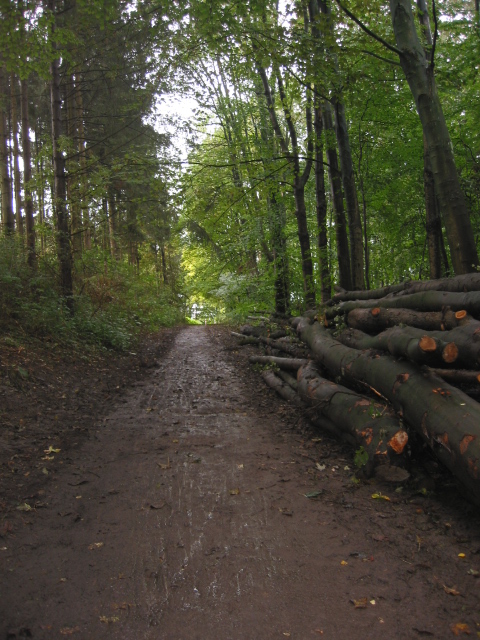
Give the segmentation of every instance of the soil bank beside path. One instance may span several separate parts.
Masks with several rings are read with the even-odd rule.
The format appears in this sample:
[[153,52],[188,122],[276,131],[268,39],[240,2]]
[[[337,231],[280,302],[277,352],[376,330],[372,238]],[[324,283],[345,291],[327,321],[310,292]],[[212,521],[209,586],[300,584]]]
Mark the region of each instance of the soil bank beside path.
[[161,360],[123,393],[113,395],[103,419],[74,447],[44,453],[62,460],[54,477],[46,477],[41,502],[23,499],[33,510],[8,510],[0,522],[0,638],[56,638],[144,640],[260,640],[273,638],[348,640],[447,638],[480,632],[479,580],[480,562],[480,527],[477,514],[459,498],[457,504],[436,494],[419,494],[408,488],[397,494],[392,486],[352,481],[352,452],[322,434],[308,430],[302,417],[275,397],[246,363],[246,356],[233,351],[227,330],[220,327],[188,327],[170,335],[171,344]]

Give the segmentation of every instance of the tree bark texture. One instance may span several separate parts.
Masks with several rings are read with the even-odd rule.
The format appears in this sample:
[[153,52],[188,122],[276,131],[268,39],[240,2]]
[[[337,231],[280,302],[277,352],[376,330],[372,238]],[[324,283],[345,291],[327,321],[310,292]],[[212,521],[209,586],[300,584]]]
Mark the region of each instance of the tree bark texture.
[[6,102],[7,90],[7,86],[5,70],[0,66],[0,163],[1,193],[1,203],[2,225],[5,233],[13,233],[15,228],[15,223],[12,199],[12,186],[8,163],[8,136],[7,115],[8,107]]
[[420,312],[409,309],[392,309],[376,307],[369,309],[354,309],[348,313],[347,320],[347,325],[353,329],[358,329],[367,333],[377,333],[385,329],[396,326],[401,324],[425,330],[438,330],[442,331],[452,329],[459,325],[463,319],[457,317],[457,314],[450,309],[446,309],[438,312]]
[[410,0],[390,0],[390,9],[395,37],[400,54],[400,62],[413,96],[421,122],[431,162],[437,198],[444,221],[455,274],[461,274],[473,272],[478,264],[478,257],[466,202],[460,184],[454,158],[452,144],[438,95],[431,61],[426,60],[424,49],[417,34]]
[[427,442],[439,459],[456,475],[476,503],[480,505],[480,405],[459,390],[436,376],[422,374],[417,366],[404,361],[400,362],[389,356],[370,351],[362,352],[347,347],[331,337],[319,323],[310,324],[302,319],[297,327],[298,334],[308,345],[317,361],[334,377],[353,385],[361,383],[368,385],[389,400],[398,415]]
[[366,465],[367,476],[372,474],[375,459],[385,458],[391,461],[404,453],[408,440],[408,434],[401,426],[399,420],[383,405],[340,385],[323,378],[313,362],[299,368],[297,376],[299,397],[322,416],[326,418],[336,426],[336,434],[347,433],[353,440],[356,448],[363,446],[368,455],[368,461]]
[[351,301],[343,302],[334,307],[327,308],[325,312],[325,316],[328,320],[357,308],[366,309],[378,307],[383,308],[397,309],[402,308],[430,312],[428,311],[441,311],[448,307],[455,311],[465,310],[475,317],[480,317],[480,292],[474,291],[463,293],[456,293],[441,291],[429,290],[405,295],[397,297],[368,300],[360,300],[356,302]]
[[340,334],[338,338],[341,343],[359,350],[373,349],[385,351],[397,358],[406,358],[410,361],[435,367],[441,367],[447,364],[453,364],[457,367],[476,368],[480,367],[480,322],[474,320],[472,323],[447,331],[432,331],[428,332],[414,327],[395,326],[377,335],[372,336],[354,329],[348,329]]
[[332,299],[331,304],[341,301],[381,298],[388,296],[393,297],[424,291],[440,291],[455,292],[480,291],[480,273],[477,272],[453,277],[421,281],[408,281],[395,285],[391,285],[380,289],[365,291],[344,291],[336,294]]
[[338,163],[338,159],[335,141],[335,136],[331,105],[326,101],[322,103],[322,117],[326,143],[326,153],[328,164],[333,208],[334,212],[337,256],[339,271],[339,285],[346,290],[352,289],[352,280],[350,254],[348,242],[347,227],[346,218],[344,209],[341,176]]
[[[59,59],[55,57],[50,66],[51,77],[50,86],[53,157],[54,177],[54,207],[56,218],[57,252],[60,271],[60,286],[63,297],[69,309],[73,312],[73,293],[72,260],[69,226],[66,197],[66,184],[65,159],[59,144],[62,133],[61,93],[60,82]],[[47,0],[48,9],[53,13],[55,9],[55,0]]]
[[33,267],[36,261],[35,233],[34,218],[34,205],[32,195],[31,183],[32,175],[32,166],[29,119],[28,110],[28,81],[22,78],[21,83],[21,108],[22,130],[22,142],[24,173],[23,175],[25,206],[25,221],[26,233],[27,255],[28,264]]
[[323,127],[321,107],[320,103],[316,97],[315,102],[314,119],[315,141],[315,183],[316,205],[318,247],[320,280],[321,290],[321,302],[324,303],[331,298],[331,276],[329,264],[327,228],[327,204],[325,190],[325,182],[323,160],[323,152],[322,135]]
[[19,148],[19,128],[18,105],[18,80],[13,72],[10,76],[11,104],[11,133],[13,140],[13,161],[14,183],[15,213],[16,228],[18,233],[23,236],[24,232],[24,227],[22,213],[21,183],[20,176],[19,157],[20,153]]

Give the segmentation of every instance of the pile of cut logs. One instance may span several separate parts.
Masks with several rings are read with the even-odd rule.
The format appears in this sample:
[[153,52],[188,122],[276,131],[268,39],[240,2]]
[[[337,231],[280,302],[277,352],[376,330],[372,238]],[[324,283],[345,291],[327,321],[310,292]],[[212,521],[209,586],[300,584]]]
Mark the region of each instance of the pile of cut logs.
[[250,357],[251,362],[269,365],[262,373],[264,380],[284,398],[302,406],[308,406],[313,422],[348,441],[364,455],[364,472],[369,476],[380,461],[402,467],[408,464],[410,442],[416,439],[425,442],[437,457],[460,481],[470,498],[480,506],[480,405],[477,401],[480,396],[480,273],[439,280],[410,282],[377,290],[339,292],[320,310],[313,310],[290,320],[288,327],[274,331],[271,319],[257,317],[254,325],[246,325],[238,335],[242,342],[263,345],[265,355]]

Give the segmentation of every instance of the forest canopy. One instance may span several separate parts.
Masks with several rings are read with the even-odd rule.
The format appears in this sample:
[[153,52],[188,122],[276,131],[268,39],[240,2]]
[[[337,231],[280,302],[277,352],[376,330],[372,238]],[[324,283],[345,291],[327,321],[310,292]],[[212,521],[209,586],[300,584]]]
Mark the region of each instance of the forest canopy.
[[[458,275],[477,270],[480,229],[480,28],[478,0],[366,2],[362,0],[245,1],[127,2],[116,0],[1,0],[0,5],[0,165],[1,177],[0,325],[23,324],[38,335],[73,327],[80,335],[109,346],[124,347],[138,330],[178,322],[187,316],[203,321],[242,317],[252,310],[285,314],[312,307],[331,298],[336,286],[347,290],[382,287],[406,280]],[[182,118],[185,104],[195,107]]]

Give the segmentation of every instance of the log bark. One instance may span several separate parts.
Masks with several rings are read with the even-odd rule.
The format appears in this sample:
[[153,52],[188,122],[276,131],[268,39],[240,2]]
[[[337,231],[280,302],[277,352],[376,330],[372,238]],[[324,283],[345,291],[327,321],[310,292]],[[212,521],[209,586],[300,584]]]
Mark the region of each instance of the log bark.
[[361,352],[345,346],[329,336],[326,330],[318,323],[311,324],[301,321],[297,327],[297,332],[310,348],[316,360],[334,376],[354,385],[360,381],[369,385],[390,401],[398,415],[412,428],[416,430],[440,460],[461,482],[470,497],[476,504],[480,506],[480,405],[462,392],[434,375],[422,374],[418,367],[405,361],[399,362],[390,356],[369,351]]
[[302,357],[306,355],[300,345],[296,346],[282,340],[275,340],[261,336],[257,337],[253,336],[247,336],[243,334],[235,332],[231,332],[231,335],[240,339],[241,339],[240,344],[244,345],[251,344],[264,344],[274,349],[280,350],[293,356],[294,357]]
[[308,359],[292,358],[283,358],[272,356],[250,356],[249,362],[253,364],[275,364],[282,369],[291,370],[297,371],[300,367],[308,363]]
[[347,322],[348,326],[354,329],[358,329],[367,333],[377,333],[385,329],[402,324],[426,330],[449,330],[454,328],[464,322],[467,316],[458,312],[454,312],[450,309],[446,309],[438,312],[419,312],[409,309],[392,309],[375,307],[370,309],[355,309],[349,312],[347,318]]
[[418,364],[423,364],[431,366],[442,366],[455,362],[459,356],[459,351],[454,342],[448,342],[448,336],[445,340],[425,334],[421,329],[409,327],[401,327],[395,326],[375,336],[371,336],[356,329],[348,329],[339,335],[338,340],[346,346],[359,350],[375,349],[387,352],[397,358],[405,358]]
[[373,290],[368,291],[343,291],[336,294],[331,300],[331,304],[344,301],[375,299],[379,299],[391,294],[398,295],[402,295],[424,291],[446,291],[459,293],[470,291],[480,291],[480,273],[476,272],[461,275],[453,277],[422,281],[410,281]]
[[462,384],[467,384],[476,386],[480,386],[480,371],[449,369],[430,368],[430,372],[433,374],[454,385]]
[[298,388],[298,384],[296,379],[292,375],[285,371],[281,370],[277,372],[278,377],[280,378],[286,383],[296,392]]
[[337,436],[343,433],[349,435],[355,443],[356,447],[363,446],[368,455],[365,471],[368,476],[372,473],[375,461],[381,459],[398,462],[403,461],[405,450],[408,440],[408,434],[401,426],[399,420],[389,411],[387,407],[340,385],[334,383],[320,376],[318,369],[312,362],[300,368],[297,375],[299,397],[318,413],[336,425]]
[[437,291],[424,291],[393,298],[388,298],[353,301],[342,302],[334,307],[326,309],[325,316],[327,320],[333,319],[338,315],[348,313],[354,309],[359,308],[366,309],[378,307],[383,308],[404,308],[422,311],[440,311],[449,306],[453,311],[461,310],[465,310],[475,317],[480,317],[480,291],[475,291],[464,293]]
[[404,357],[416,363],[434,366],[441,366],[454,363],[456,367],[475,368],[480,367],[480,322],[473,320],[467,324],[455,328],[450,331],[435,331],[425,332],[421,329],[410,327],[393,327],[375,336],[371,336],[355,329],[347,329],[337,337],[342,344],[357,349],[376,349],[388,352],[395,357]]
[[[318,415],[312,415],[310,410],[303,402],[298,395],[288,384],[283,381],[271,370],[262,372],[262,377],[267,385],[273,389],[285,400],[294,404],[299,408],[305,410],[309,420],[313,425],[322,430],[329,432],[335,437],[339,436],[338,428],[328,418]],[[347,433],[340,433],[343,439],[347,441],[351,445],[355,445],[353,438]]]

